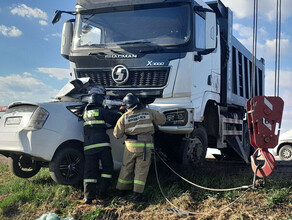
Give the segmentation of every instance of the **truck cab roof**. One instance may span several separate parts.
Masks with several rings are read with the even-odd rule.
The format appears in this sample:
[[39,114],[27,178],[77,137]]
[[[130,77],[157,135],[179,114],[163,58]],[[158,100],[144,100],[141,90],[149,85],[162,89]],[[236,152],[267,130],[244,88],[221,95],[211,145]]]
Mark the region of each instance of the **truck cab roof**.
[[[116,7],[125,6],[130,6],[143,4],[147,4],[166,3],[170,3],[189,2],[195,2],[192,0],[133,0],[97,0],[76,0],[76,11],[93,10],[93,9],[106,8]],[[199,4],[202,5],[202,4],[206,5],[202,0],[198,0]]]

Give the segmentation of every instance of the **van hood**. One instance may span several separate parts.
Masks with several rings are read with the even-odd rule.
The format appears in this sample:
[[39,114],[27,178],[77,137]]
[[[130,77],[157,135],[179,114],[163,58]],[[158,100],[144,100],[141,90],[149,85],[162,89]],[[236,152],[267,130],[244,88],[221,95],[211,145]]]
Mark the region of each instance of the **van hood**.
[[55,97],[55,99],[60,100],[66,96],[67,96],[78,99],[83,96],[88,94],[89,90],[93,87],[93,81],[88,77],[82,77],[84,78],[80,78],[69,81],[58,93]]

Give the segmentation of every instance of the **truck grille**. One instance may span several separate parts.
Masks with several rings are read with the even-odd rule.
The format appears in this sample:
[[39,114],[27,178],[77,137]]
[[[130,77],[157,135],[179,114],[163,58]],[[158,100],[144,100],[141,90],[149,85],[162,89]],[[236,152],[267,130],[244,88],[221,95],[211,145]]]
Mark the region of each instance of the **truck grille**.
[[129,69],[129,77],[126,83],[120,85],[114,82],[112,78],[112,69],[77,69],[77,74],[78,78],[83,77],[90,77],[95,83],[99,85],[103,85],[106,87],[116,87],[131,88],[135,87],[137,88],[141,87],[146,88],[160,88],[166,85],[168,79],[169,73],[169,67],[161,67],[157,68],[133,68]]

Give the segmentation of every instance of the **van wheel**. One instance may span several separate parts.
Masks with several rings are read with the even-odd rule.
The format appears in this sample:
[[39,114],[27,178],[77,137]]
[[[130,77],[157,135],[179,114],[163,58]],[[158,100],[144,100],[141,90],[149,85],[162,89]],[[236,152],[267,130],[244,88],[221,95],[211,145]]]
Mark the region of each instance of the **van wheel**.
[[38,173],[41,167],[41,163],[38,161],[36,161],[27,156],[23,155],[13,155],[8,161],[9,168],[14,175],[21,178],[28,178],[32,177]]
[[81,182],[83,178],[84,166],[84,156],[82,152],[72,147],[67,147],[58,151],[49,164],[49,168],[51,177],[56,183],[64,185],[75,185]]
[[292,146],[290,145],[284,145],[284,147],[283,145],[279,151],[279,156],[281,160],[288,161],[292,161]]
[[183,141],[183,145],[182,148],[183,152],[182,159],[182,164],[185,165],[198,165],[201,163],[205,161],[205,159],[207,151],[207,146],[208,142],[206,130],[203,126],[199,126],[192,132],[192,137],[188,140]]

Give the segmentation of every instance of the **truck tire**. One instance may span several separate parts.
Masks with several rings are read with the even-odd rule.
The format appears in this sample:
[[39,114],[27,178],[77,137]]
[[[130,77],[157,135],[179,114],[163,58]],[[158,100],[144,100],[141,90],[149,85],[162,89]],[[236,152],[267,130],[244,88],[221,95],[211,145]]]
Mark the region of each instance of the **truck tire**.
[[49,164],[49,168],[51,177],[56,183],[63,185],[76,185],[80,183],[83,179],[84,165],[84,157],[83,152],[73,147],[66,147],[62,149],[58,151],[57,151],[52,160]]
[[195,128],[190,139],[183,141],[182,150],[182,164],[185,165],[190,165],[195,166],[200,164],[205,161],[206,154],[207,150],[208,142],[206,129],[202,126],[197,126],[199,127]]
[[288,161],[292,161],[292,146],[290,145],[284,145],[280,148],[279,152],[279,156],[281,160]]
[[250,161],[250,157],[253,152],[255,151],[251,144],[250,145],[250,141],[248,125],[249,124],[245,123],[243,125],[243,149],[248,159],[248,161]]
[[41,163],[38,161],[33,160],[29,157],[24,155],[15,155],[8,159],[8,162],[9,168],[14,175],[21,178],[28,178],[32,177],[38,173],[41,167]]

